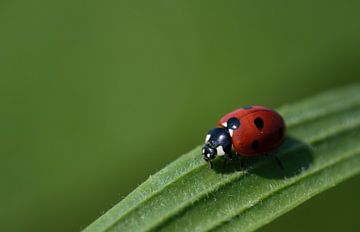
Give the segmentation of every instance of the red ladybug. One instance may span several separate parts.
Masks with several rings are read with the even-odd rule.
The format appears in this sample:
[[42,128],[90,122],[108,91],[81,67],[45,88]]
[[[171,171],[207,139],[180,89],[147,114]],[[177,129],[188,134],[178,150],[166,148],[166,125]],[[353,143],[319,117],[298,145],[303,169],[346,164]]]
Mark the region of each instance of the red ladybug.
[[205,141],[202,151],[203,159],[209,162],[217,156],[224,156],[225,162],[229,159],[231,160],[233,155],[232,148],[238,156],[254,156],[268,153],[276,148],[284,141],[286,129],[283,118],[278,113],[271,109],[261,106],[248,106],[236,110],[222,117],[218,123],[218,127],[210,130],[207,135]]

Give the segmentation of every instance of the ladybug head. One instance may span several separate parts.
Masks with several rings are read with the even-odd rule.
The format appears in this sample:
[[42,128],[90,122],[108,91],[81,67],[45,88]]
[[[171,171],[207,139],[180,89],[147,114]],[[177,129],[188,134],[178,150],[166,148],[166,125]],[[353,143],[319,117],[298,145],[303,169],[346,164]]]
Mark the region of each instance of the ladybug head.
[[204,145],[202,151],[203,159],[208,162],[209,161],[213,159],[215,159],[216,155],[217,155],[217,151],[216,148],[214,148],[209,144],[208,143]]
[[223,156],[226,154],[230,154],[231,152],[231,137],[227,129],[225,128],[212,128],[208,133],[205,140],[205,143],[202,150],[203,159],[211,164],[211,162],[209,162],[217,157],[215,156]]

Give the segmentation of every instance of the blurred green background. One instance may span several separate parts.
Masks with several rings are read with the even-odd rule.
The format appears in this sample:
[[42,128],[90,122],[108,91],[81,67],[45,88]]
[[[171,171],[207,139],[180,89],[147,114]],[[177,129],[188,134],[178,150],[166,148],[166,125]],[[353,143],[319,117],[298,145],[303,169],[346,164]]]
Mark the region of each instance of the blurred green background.
[[[0,0],[0,9],[0,231],[79,231],[121,199],[150,175],[203,141],[204,134],[224,114],[242,105],[259,104],[275,107],[292,102],[326,89],[358,81],[360,73],[360,2],[355,0],[253,1],[112,1],[76,0],[50,1]],[[298,225],[291,231],[300,231],[304,228],[338,231],[340,224],[350,229],[360,226],[358,218],[359,210],[360,181],[358,177],[314,199],[262,229],[262,231],[289,231],[290,225]]]

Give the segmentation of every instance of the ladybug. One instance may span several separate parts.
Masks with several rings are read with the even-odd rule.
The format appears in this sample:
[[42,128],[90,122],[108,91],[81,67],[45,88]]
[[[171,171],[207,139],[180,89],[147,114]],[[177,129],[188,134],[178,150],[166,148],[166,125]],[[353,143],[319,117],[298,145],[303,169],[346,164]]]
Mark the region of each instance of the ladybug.
[[217,127],[210,130],[206,136],[205,143],[202,150],[203,159],[210,163],[210,167],[212,167],[211,160],[215,159],[217,155],[225,158],[224,165],[228,160],[232,160],[234,153],[239,156],[254,156],[266,154],[279,146],[284,141],[286,129],[283,118],[275,111],[263,106],[247,106],[236,110],[222,117],[218,123]]

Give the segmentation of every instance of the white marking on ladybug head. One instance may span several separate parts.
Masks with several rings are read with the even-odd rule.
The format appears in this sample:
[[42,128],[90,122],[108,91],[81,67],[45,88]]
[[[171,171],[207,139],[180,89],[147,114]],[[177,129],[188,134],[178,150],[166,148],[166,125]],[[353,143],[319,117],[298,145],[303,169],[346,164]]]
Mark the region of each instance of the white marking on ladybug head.
[[222,146],[219,146],[215,149],[217,150],[217,154],[218,156],[222,156],[226,154],[225,153]]
[[227,127],[227,122],[225,122],[223,123],[222,124],[223,127]]
[[207,134],[205,139],[205,143],[207,143],[209,140],[211,136],[210,134]]

